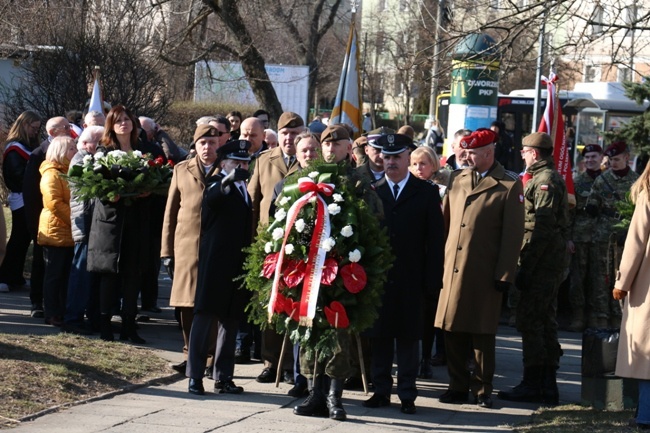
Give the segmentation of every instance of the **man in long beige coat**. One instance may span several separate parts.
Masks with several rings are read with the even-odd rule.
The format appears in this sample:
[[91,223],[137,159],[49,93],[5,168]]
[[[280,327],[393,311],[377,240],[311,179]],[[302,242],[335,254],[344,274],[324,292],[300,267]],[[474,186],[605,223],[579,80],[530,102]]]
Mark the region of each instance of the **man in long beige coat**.
[[[194,315],[194,304],[197,280],[199,241],[201,230],[201,207],[206,180],[213,174],[215,168],[216,152],[219,142],[218,131],[214,126],[207,124],[197,125],[194,137],[196,156],[175,166],[166,204],[163,226],[161,256],[166,265],[174,268],[174,275],[170,300],[170,306],[179,308],[181,325],[184,341],[183,353],[185,361],[173,366],[175,370],[185,373],[190,331]],[[208,366],[212,365],[212,357],[216,348],[216,325],[214,331],[213,345],[208,352]]]
[[[479,129],[470,135],[462,138],[460,145],[466,154],[469,168],[452,172],[443,204],[443,212],[448,231],[445,252],[443,287],[440,293],[435,325],[445,331],[445,345],[450,382],[448,390],[438,398],[442,403],[462,403],[467,401],[470,387],[478,406],[492,408],[492,380],[495,368],[495,339],[503,295],[514,281],[518,257],[524,232],[523,188],[519,176],[507,170],[493,158],[498,137],[492,130]],[[476,368],[470,384],[470,373],[466,370],[467,353],[474,348]]]
[[[278,122],[278,136],[279,146],[273,149],[261,153],[256,162],[252,176],[248,186],[248,191],[251,197],[253,208],[253,223],[256,228],[258,224],[269,224],[269,212],[274,196],[274,188],[284,178],[294,173],[299,169],[299,165],[295,157],[296,149],[294,141],[297,136],[306,129],[303,119],[297,114],[292,112],[284,112]],[[275,382],[277,367],[279,361],[283,337],[270,328],[262,332],[262,346],[261,353],[264,364],[264,369],[256,380],[262,383]],[[283,364],[287,381],[292,381],[292,369],[291,357],[285,357]]]

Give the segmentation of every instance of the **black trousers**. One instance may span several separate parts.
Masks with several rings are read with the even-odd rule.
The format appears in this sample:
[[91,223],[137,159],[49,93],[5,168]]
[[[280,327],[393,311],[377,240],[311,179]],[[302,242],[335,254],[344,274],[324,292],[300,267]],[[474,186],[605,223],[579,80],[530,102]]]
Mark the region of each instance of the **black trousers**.
[[44,294],[44,309],[45,317],[56,317],[63,318],[65,311],[68,284],[68,280],[74,251],[74,247],[65,247],[43,246],[43,255],[45,264],[44,285],[45,289]]
[[211,344],[211,338],[213,322],[218,321],[218,331],[216,348],[214,359],[213,377],[215,381],[231,381],[234,375],[236,339],[239,323],[239,319],[218,320],[216,315],[199,311],[194,316],[193,322],[191,327],[186,376],[190,378],[201,379],[205,371],[208,349]]
[[7,244],[5,257],[0,266],[0,282],[6,283],[10,286],[23,286],[26,282],[23,276],[23,271],[25,263],[25,259],[31,239],[27,227],[24,207],[12,211],[12,228],[9,240]]
[[392,367],[395,354],[397,355],[397,364],[398,368],[397,379],[397,393],[400,400],[415,400],[417,396],[416,380],[419,366],[420,359],[419,340],[415,339],[397,338],[371,338],[372,354],[371,361],[372,379],[375,389],[375,393],[390,398],[393,381],[392,376]]

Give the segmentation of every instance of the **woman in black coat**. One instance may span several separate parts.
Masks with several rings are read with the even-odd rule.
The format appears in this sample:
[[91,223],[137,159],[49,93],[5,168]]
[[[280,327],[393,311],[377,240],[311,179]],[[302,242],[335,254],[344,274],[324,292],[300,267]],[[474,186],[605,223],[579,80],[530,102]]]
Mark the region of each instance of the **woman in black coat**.
[[[114,202],[96,200],[89,234],[87,267],[88,271],[99,273],[100,284],[100,338],[107,341],[114,340],[111,323],[113,310],[121,294],[122,300],[121,310],[122,320],[121,340],[130,340],[135,343],[144,344],[145,340],[138,335],[136,328],[137,300],[142,281],[142,271],[148,264],[151,238],[150,223],[150,197],[140,197],[128,206],[120,199]],[[139,121],[125,106],[119,105],[112,108],[106,118],[105,129],[98,150],[105,151],[120,150],[126,152],[140,150],[143,154],[149,152],[138,139]]]
[[195,303],[195,313],[190,334],[187,373],[190,379],[189,392],[200,395],[204,393],[202,379],[204,373],[211,326],[214,320],[218,320],[218,333],[213,376],[215,380],[215,390],[220,393],[241,393],[244,389],[235,385],[232,379],[234,372],[236,338],[240,321],[244,315],[244,309],[250,298],[249,292],[241,286],[242,282],[233,280],[242,274],[245,257],[244,249],[251,244],[252,208],[245,182],[248,178],[249,149],[251,144],[246,140],[229,141],[217,150],[217,164],[219,173],[207,181],[201,212],[201,242],[199,248],[198,276]]

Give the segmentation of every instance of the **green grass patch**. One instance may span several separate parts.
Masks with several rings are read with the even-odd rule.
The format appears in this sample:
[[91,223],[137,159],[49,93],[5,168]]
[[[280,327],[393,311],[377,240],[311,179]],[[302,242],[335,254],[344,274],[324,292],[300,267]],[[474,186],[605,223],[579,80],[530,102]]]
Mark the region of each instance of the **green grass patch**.
[[591,408],[577,405],[566,405],[549,408],[541,408],[534,413],[530,423],[517,426],[513,430],[518,433],[580,433],[584,432],[597,433],[631,432],[628,421],[634,416],[634,411],[622,411],[616,412],[595,410]]
[[0,427],[13,424],[11,420],[16,420],[51,407],[89,398],[168,375],[172,372],[165,361],[150,350],[116,342],[109,342],[61,333],[62,334],[44,336],[0,334],[0,369],[2,376],[0,383]]

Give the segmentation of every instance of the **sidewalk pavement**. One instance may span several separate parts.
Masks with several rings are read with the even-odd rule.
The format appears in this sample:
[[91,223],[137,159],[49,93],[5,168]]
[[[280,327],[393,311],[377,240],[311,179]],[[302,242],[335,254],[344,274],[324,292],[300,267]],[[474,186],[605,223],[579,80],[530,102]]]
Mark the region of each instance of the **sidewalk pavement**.
[[[187,380],[178,374],[166,384],[143,387],[131,392],[77,405],[27,421],[12,430],[18,433],[37,433],[143,432],[149,430],[157,433],[260,432],[306,433],[325,431],[334,433],[355,431],[355,433],[396,432],[497,432],[512,431],[513,426],[527,422],[538,405],[501,401],[495,396],[498,391],[518,384],[522,375],[521,338],[513,328],[500,326],[497,337],[497,367],[494,382],[494,409],[482,409],[473,404],[453,405],[439,403],[437,397],[447,389],[448,379],[446,367],[434,367],[434,379],[418,381],[419,396],[416,401],[417,415],[405,415],[399,411],[399,399],[394,394],[390,408],[370,409],[361,406],[361,402],[369,397],[362,392],[345,391],[342,399],[349,418],[344,422],[320,418],[294,416],[291,408],[302,401],[286,395],[290,385],[259,384],[254,380],[263,368],[261,363],[237,365],[235,371],[235,383],[244,387],[245,393],[238,395],[223,395],[212,393],[212,380],[204,380],[206,396],[195,396],[187,393]],[[161,357],[174,363],[182,361],[182,337],[174,319],[173,309],[168,307],[170,287],[170,281],[161,274],[159,306],[164,307],[162,314],[150,314],[151,320],[141,324],[140,335],[147,340],[146,347],[157,351]],[[40,334],[56,333],[58,329],[30,317],[28,289],[0,294],[0,333]],[[561,404],[580,403],[581,334],[560,332],[560,340],[564,353],[558,375]],[[44,389],[34,392],[48,392]]]

